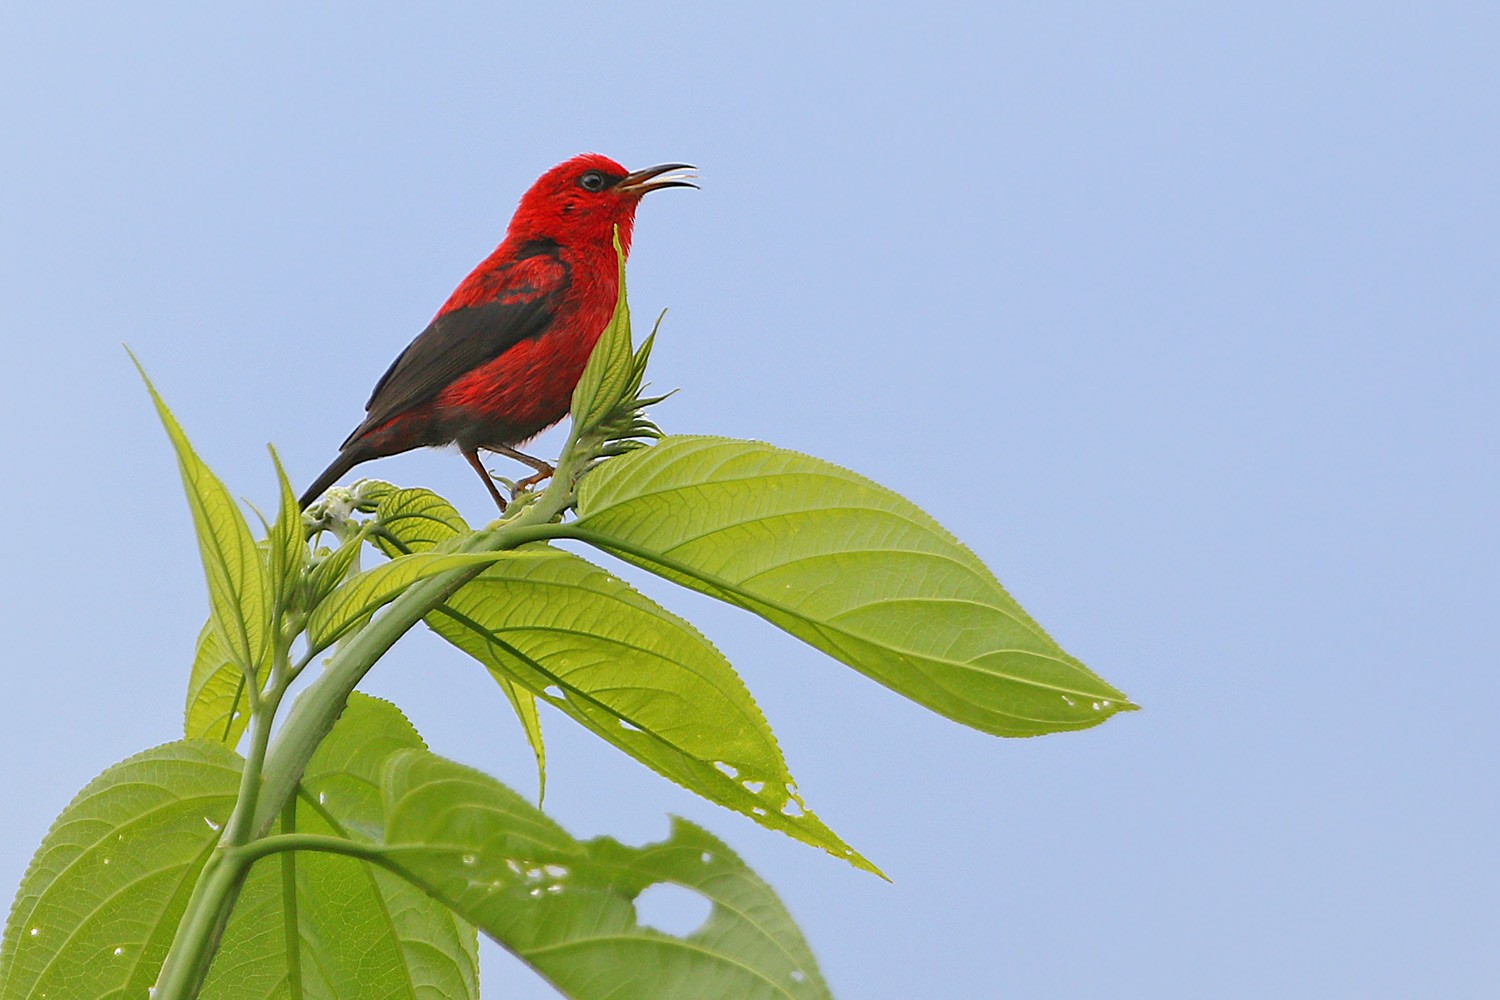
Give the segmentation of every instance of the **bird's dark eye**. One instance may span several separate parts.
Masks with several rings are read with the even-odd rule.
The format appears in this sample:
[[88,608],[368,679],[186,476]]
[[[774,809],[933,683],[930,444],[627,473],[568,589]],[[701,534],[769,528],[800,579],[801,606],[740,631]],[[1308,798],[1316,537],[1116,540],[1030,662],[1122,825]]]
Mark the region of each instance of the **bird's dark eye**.
[[591,170],[586,172],[580,177],[578,182],[579,186],[590,192],[597,192],[603,190],[606,185],[606,178],[602,173],[596,170]]

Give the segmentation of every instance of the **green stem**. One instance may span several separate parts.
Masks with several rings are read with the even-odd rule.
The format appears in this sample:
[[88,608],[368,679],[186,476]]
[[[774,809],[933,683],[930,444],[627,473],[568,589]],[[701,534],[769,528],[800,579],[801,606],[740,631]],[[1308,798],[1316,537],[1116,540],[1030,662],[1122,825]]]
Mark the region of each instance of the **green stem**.
[[285,852],[310,851],[353,857],[367,862],[385,865],[390,862],[381,848],[337,836],[300,833],[293,833],[263,837],[239,848],[234,853],[235,858],[248,864],[273,854]]
[[198,994],[250,864],[237,858],[233,850],[249,840],[260,790],[260,783],[274,716],[285,689],[275,683],[257,703],[252,716],[252,734],[234,809],[225,825],[215,854],[209,859],[195,887],[157,982],[154,1000],[187,1000]]
[[[302,1000],[304,995],[301,968],[301,946],[296,877],[296,854],[289,850],[281,860],[283,923],[287,970],[287,981],[291,1000]],[[293,796],[288,801],[281,814],[281,829],[293,831],[296,827],[297,796]],[[264,838],[249,845],[264,844],[277,838]]]
[[227,916],[249,865],[225,853],[216,852],[205,866],[194,889],[152,994],[153,1000],[190,1000],[198,995],[218,941],[221,914]]

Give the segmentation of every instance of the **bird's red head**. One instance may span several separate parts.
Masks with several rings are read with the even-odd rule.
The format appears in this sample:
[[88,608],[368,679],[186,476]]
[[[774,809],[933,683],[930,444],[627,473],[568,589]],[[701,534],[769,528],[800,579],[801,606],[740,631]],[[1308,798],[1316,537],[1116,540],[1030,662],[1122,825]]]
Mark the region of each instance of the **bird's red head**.
[[664,164],[631,173],[613,159],[593,152],[574,157],[545,172],[523,196],[508,231],[507,240],[550,239],[567,248],[612,243],[614,228],[618,227],[623,250],[629,251],[636,206],[646,192],[667,187],[696,187],[682,176],[672,172],[693,169],[685,164]]

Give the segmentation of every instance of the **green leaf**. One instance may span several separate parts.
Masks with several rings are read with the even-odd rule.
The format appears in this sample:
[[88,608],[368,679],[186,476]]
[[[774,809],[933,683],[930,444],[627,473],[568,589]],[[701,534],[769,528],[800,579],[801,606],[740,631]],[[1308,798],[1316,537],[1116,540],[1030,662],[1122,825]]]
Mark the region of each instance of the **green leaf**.
[[491,675],[514,710],[521,724],[537,765],[538,779],[538,805],[545,799],[546,785],[546,750],[536,695],[507,676],[491,671]]
[[[187,738],[213,739],[234,748],[249,724],[249,707],[245,676],[233,658],[226,652],[215,622],[211,619],[199,635],[187,693],[184,734]],[[309,560],[300,507],[277,454],[271,451],[278,478],[281,498],[278,516],[263,545],[273,606],[280,612],[297,601],[301,575]],[[269,678],[262,672],[261,683]]]
[[772,732],[746,687],[725,659],[699,632],[604,570],[572,554],[542,544],[520,548],[462,588],[427,619],[431,628],[490,668],[495,675],[517,681],[617,747],[697,794],[871,871],[879,872],[805,808]]
[[[380,495],[372,538],[385,554],[394,558],[404,553],[428,551],[470,531],[468,524],[449,502],[430,490],[419,488],[393,489]],[[508,677],[492,672],[494,678],[516,713],[537,763],[539,800],[544,797],[546,784],[546,756],[544,739],[535,695]]]
[[294,491],[274,448],[271,452],[280,488],[280,506],[277,519],[268,534],[267,541],[270,583],[272,588],[274,607],[279,610],[287,609],[296,595],[297,584],[309,557],[301,510]]
[[[410,750],[390,757],[384,775],[387,857],[393,865],[530,965],[573,1000],[700,1000],[723,997],[738,1000],[825,1000],[831,996],[806,942],[775,893],[718,839],[687,821],[675,819],[669,840],[637,849],[606,838],[580,843],[494,779],[427,753]],[[634,903],[643,890],[657,884],[677,885],[706,897],[713,906],[705,925],[683,938],[640,925]]]
[[305,610],[313,610],[349,577],[352,572],[357,572],[358,559],[364,538],[361,534],[344,541],[329,553],[320,549],[319,558],[314,561],[305,579],[305,593],[302,603]]
[[244,675],[223,649],[222,642],[213,622],[205,624],[199,635],[192,667],[185,711],[184,736],[189,739],[200,738],[214,740],[232,748],[237,745],[250,720],[249,707]]
[[752,611],[894,690],[950,718],[989,733],[1014,737],[1085,728],[1134,706],[1118,691],[1060,648],[1015,602],[980,560],[910,501],[860,476],[818,459],[755,442],[706,437],[667,437],[656,445],[604,463],[581,479],[575,536],[686,586]]
[[398,596],[411,585],[433,575],[492,562],[505,557],[509,553],[445,553],[430,551],[403,555],[358,574],[344,583],[318,604],[308,620],[307,631],[310,648],[313,652],[326,648],[350,629]]
[[241,759],[218,743],[190,740],[154,748],[114,766],[87,785],[57,819],[32,860],[14,902],[0,949],[0,999],[45,998],[145,997],[166,954],[192,888],[232,808],[239,782]]
[[[315,998],[377,997],[408,1000],[459,1000],[478,997],[477,936],[473,927],[403,878],[352,858],[313,852],[281,853],[258,861],[247,880],[202,993],[204,1000],[268,1000],[293,997],[286,984],[289,967],[300,971],[302,990],[295,996]],[[421,749],[422,741],[405,717],[391,704],[355,693],[337,724],[308,764],[296,805],[296,832],[340,837],[368,844],[382,837],[384,829],[382,796],[378,788],[382,765],[393,752]]]
[[[516,550],[469,583],[426,619],[429,627],[483,663],[506,691],[531,699],[531,718],[517,705],[541,768],[544,759],[533,694],[538,694],[607,741],[689,790],[869,870],[879,872],[806,809],[767,722],[731,665],[699,632],[611,575],[581,558],[546,546],[534,545]],[[444,500],[426,490],[401,490],[382,499],[373,534],[389,553],[445,544],[467,526]]]
[[272,589],[262,558],[243,515],[228,489],[195,453],[185,434],[137,361],[137,365],[177,455],[205,569],[210,597],[210,617],[220,635],[224,651],[246,674],[263,676],[270,658]]
[[609,416],[629,389],[634,371],[634,355],[632,351],[630,321],[625,282],[625,258],[617,231],[614,238],[617,257],[618,295],[614,313],[595,346],[573,394],[570,410],[574,423],[573,435],[575,439]]
[[393,489],[383,494],[376,510],[376,530],[373,535],[375,541],[387,555],[392,557],[409,552],[425,552],[459,535],[471,532],[469,525],[449,502],[432,491],[421,488]]

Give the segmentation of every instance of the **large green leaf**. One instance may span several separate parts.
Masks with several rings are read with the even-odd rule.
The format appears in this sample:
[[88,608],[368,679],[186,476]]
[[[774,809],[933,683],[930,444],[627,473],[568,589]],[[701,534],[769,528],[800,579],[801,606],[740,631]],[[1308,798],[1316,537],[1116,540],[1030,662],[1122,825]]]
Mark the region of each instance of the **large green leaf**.
[[[498,679],[522,685],[625,752],[697,794],[869,870],[878,871],[806,809],[768,723],[728,661],[695,629],[606,571],[574,555],[545,545],[531,545],[515,551],[466,585],[426,619],[432,629],[485,664]],[[383,504],[379,528],[406,547],[401,519],[385,520]],[[411,521],[431,534],[447,517]],[[420,544],[434,544],[429,534]]]
[[748,609],[887,686],[959,722],[996,735],[1021,736],[1092,727],[1131,705],[1125,696],[1064,651],[1027,615],[978,558],[911,502],[860,476],[823,461],[755,442],[708,437],[669,437],[652,447],[604,463],[581,479],[575,536],[686,586]]
[[196,531],[210,595],[210,618],[218,632],[223,650],[245,673],[264,675],[270,656],[273,591],[260,551],[235,500],[226,487],[194,451],[183,430],[142,370],[141,374],[175,450]]
[[[411,1000],[457,1000],[478,997],[477,940],[475,929],[407,880],[352,858],[323,853],[281,853],[258,861],[246,882],[201,996],[206,1000],[281,1000],[295,996],[313,1000],[371,997]],[[340,719],[308,765],[294,811],[296,832],[340,837],[368,843],[381,837],[384,825],[379,779],[383,762],[394,752],[422,748],[422,740],[400,712],[388,703],[354,693]],[[292,969],[300,976],[301,990],[293,995],[286,982]]]
[[431,628],[502,676],[512,677],[620,749],[697,794],[869,870],[876,871],[805,807],[767,722],[742,681],[719,652],[693,628],[602,569],[569,553],[538,544],[518,551],[466,585],[428,618]]
[[14,902],[0,950],[0,999],[57,998],[144,998],[166,954],[192,888],[232,808],[240,777],[241,759],[218,743],[191,741],[156,747],[114,766],[86,786],[54,823],[30,864]]
[[[675,820],[669,840],[639,849],[605,838],[579,843],[509,789],[488,777],[425,752],[411,751],[389,757],[384,775],[387,856],[394,868],[416,881],[538,971],[572,1000],[826,1000],[830,995],[805,940],[774,892],[719,840],[685,820]],[[634,904],[641,892],[656,884],[674,884],[706,897],[713,906],[706,923],[681,938],[640,924]]]

